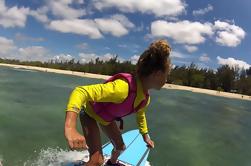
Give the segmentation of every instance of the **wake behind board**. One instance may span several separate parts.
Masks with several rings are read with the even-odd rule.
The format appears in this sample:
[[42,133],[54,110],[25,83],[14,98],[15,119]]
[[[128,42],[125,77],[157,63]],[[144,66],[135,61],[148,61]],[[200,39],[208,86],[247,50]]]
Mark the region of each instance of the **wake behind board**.
[[[145,166],[147,158],[149,153],[149,149],[147,146],[138,130],[131,130],[123,134],[122,135],[123,139],[126,146],[126,150],[119,156],[119,162],[124,164],[127,166]],[[102,148],[103,152],[104,155],[106,160],[110,158],[112,149],[113,149],[113,146],[111,142],[107,142],[109,143],[104,144]],[[77,164],[81,161],[75,161],[77,162],[67,163],[69,164],[64,164],[64,166],[79,166],[82,164]]]

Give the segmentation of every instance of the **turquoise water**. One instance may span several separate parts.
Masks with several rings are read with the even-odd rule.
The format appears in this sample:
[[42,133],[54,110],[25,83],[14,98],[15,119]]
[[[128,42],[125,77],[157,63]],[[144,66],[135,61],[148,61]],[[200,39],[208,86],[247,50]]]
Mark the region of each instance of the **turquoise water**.
[[[152,166],[234,166],[238,165],[245,166],[251,166],[251,102],[212,96],[184,91],[162,89],[159,91],[151,91],[151,103],[147,112],[148,124],[151,136],[155,143],[156,148],[151,151],[148,160]],[[82,156],[83,152],[68,152],[67,145],[64,136],[63,130],[65,113],[64,112],[69,96],[74,87],[80,85],[84,85],[102,82],[101,80],[49,73],[0,67],[0,156],[0,160],[4,165],[50,165],[57,160]],[[135,129],[136,125],[134,115],[125,119],[125,130]],[[102,134],[103,142],[108,141]]]

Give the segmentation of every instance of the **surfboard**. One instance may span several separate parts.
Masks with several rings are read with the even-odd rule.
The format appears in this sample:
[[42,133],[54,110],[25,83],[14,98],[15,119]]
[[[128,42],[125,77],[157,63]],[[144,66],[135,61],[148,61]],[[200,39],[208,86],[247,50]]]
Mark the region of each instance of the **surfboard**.
[[[127,166],[145,166],[149,153],[150,150],[149,149],[147,146],[138,130],[130,130],[123,134],[122,135],[124,142],[126,146],[126,150],[122,152],[118,159],[120,163],[122,163]],[[108,159],[110,158],[113,147],[112,143],[110,141],[102,146],[103,153],[105,158]],[[82,162],[84,161],[77,161],[64,165],[67,166],[75,166],[82,165],[77,163],[81,162],[84,163]]]

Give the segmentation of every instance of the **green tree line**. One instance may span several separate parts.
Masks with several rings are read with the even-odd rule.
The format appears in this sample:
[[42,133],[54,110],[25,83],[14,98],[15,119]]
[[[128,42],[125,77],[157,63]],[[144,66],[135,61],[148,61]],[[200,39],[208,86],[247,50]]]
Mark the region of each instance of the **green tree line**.
[[[219,66],[216,70],[204,68],[200,68],[193,63],[191,63],[190,66],[176,66],[172,69],[167,82],[169,83],[194,87],[209,89],[221,91],[239,93],[247,95],[251,95],[251,67],[248,69],[241,69],[237,67],[232,67],[225,65]],[[107,61],[103,61],[98,58],[87,63],[83,64],[73,59],[65,62],[52,60],[48,62],[32,61],[24,61],[5,59],[0,59],[0,63],[16,64],[42,67],[58,69],[75,71],[93,73],[97,74],[112,75],[117,73],[122,72],[134,73],[136,66],[129,61],[125,61],[121,62],[118,60],[118,56],[114,56]]]

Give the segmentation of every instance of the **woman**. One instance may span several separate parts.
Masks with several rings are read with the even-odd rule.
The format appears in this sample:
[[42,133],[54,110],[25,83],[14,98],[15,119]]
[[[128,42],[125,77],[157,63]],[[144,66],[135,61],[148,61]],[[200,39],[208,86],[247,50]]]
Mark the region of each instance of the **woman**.
[[[157,40],[151,44],[141,55],[137,63],[135,75],[127,73],[119,73],[108,79],[105,83],[85,86],[80,86],[75,88],[72,93],[69,100],[66,111],[65,128],[65,136],[71,149],[79,149],[88,148],[90,155],[90,159],[86,164],[86,166],[98,166],[104,164],[104,157],[103,157],[99,126],[110,139],[114,147],[111,158],[107,161],[106,165],[116,166],[123,165],[117,162],[117,160],[122,151],[126,148],[121,135],[121,131],[114,120],[119,120],[122,122],[121,118],[128,115],[135,113],[139,130],[144,140],[148,146],[152,148],[154,147],[154,143],[148,135],[147,121],[146,120],[145,111],[150,102],[149,89],[155,89],[160,90],[162,86],[166,83],[167,76],[170,71],[170,58],[169,56],[171,49],[167,41],[163,40]],[[76,129],[76,122],[79,113],[84,136],[81,135]],[[121,128],[123,127],[121,123]]]

